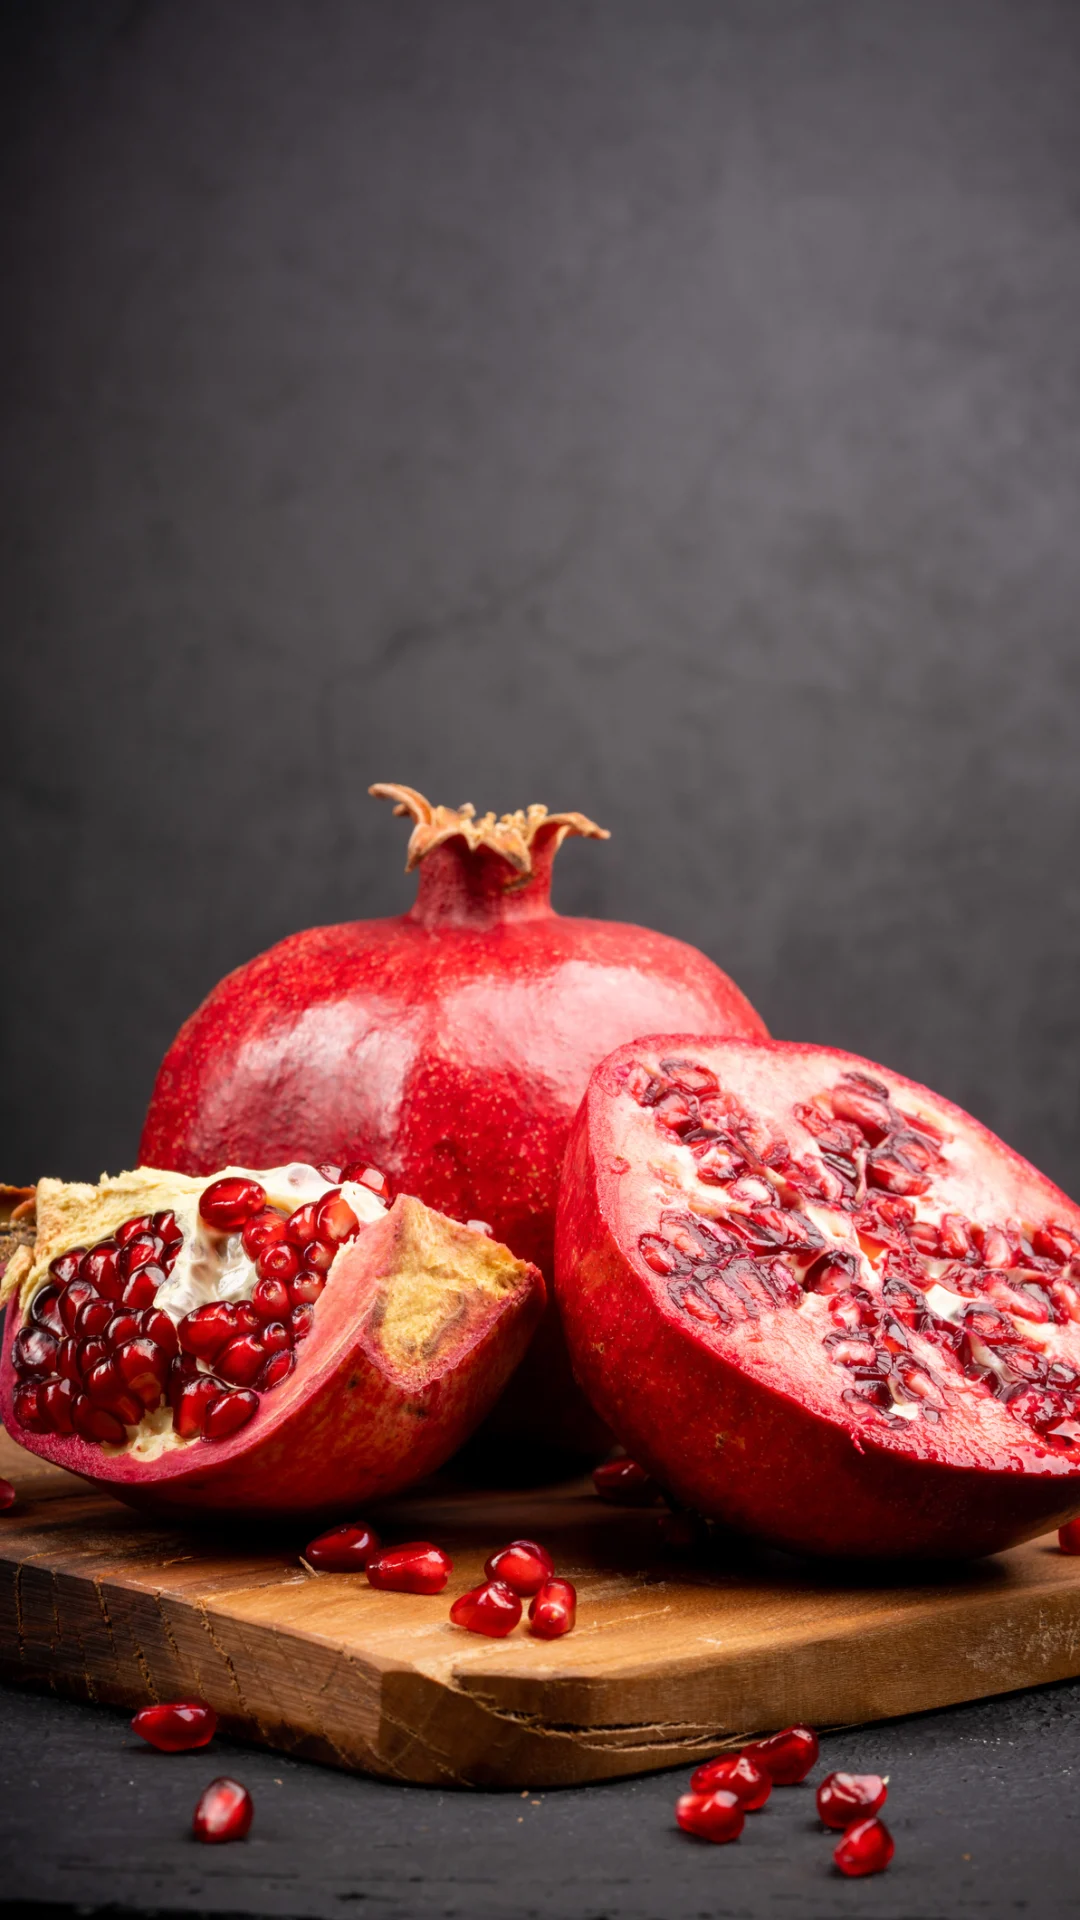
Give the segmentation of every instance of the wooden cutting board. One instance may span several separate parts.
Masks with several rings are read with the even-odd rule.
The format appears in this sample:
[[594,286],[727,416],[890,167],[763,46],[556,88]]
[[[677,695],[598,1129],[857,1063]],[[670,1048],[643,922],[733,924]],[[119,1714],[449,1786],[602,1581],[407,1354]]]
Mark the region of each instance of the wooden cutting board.
[[[229,1734],[315,1760],[411,1782],[513,1788],[565,1785],[695,1762],[749,1734],[799,1720],[820,1726],[867,1722],[1080,1674],[1080,1560],[1061,1556],[1052,1537],[956,1572],[906,1580],[822,1571],[742,1547],[702,1564],[662,1548],[659,1514],[604,1507],[584,1481],[516,1494],[445,1486],[402,1498],[371,1515],[387,1539],[432,1538],[453,1553],[454,1571],[447,1593],[434,1599],[374,1592],[362,1575],[311,1575],[298,1561],[302,1537],[217,1535],[156,1525],[19,1449],[0,1432],[0,1471],[18,1486],[20,1503],[0,1518],[0,1671],[8,1679],[126,1708],[193,1694],[215,1705]],[[543,1540],[579,1589],[579,1627],[559,1642],[538,1642],[520,1629],[502,1643],[467,1634],[448,1622],[449,1601],[479,1580],[486,1553],[515,1534]]]

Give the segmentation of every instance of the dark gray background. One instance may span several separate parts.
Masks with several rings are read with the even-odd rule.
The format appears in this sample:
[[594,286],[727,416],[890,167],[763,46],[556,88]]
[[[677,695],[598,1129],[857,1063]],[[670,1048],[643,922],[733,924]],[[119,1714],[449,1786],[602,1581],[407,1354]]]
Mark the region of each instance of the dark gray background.
[[392,0],[9,1],[3,10],[2,491],[4,702],[3,1176],[90,1175],[131,1161],[156,1062],[176,1027],[223,971],[302,924],[401,909],[404,830],[364,795],[369,780],[399,778],[451,803],[580,807],[614,830],[610,846],[572,845],[561,855],[560,906],[654,924],[699,944],[733,973],[777,1032],[860,1049],[956,1097],[1077,1191],[1077,751],[1080,573],[1080,8],[1066,0]]

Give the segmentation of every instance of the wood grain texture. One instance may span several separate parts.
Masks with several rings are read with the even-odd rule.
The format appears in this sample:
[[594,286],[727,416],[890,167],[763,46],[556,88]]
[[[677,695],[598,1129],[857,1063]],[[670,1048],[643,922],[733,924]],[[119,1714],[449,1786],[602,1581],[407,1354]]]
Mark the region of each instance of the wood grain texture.
[[[375,1593],[361,1576],[313,1575],[298,1562],[299,1539],[156,1526],[0,1437],[0,1470],[18,1486],[20,1503],[0,1520],[0,1670],[6,1678],[95,1701],[130,1706],[193,1693],[215,1705],[229,1734],[314,1760],[412,1782],[521,1788],[572,1784],[694,1762],[748,1735],[798,1719],[820,1726],[863,1723],[1080,1674],[1080,1565],[1044,1539],[974,1566],[907,1582],[813,1569],[741,1547],[703,1567],[663,1551],[657,1515],[603,1507],[585,1482],[518,1494],[444,1488],[403,1497],[372,1516],[389,1539],[431,1537],[450,1550],[456,1563],[448,1591],[437,1599]],[[449,1601],[477,1581],[491,1547],[517,1534],[542,1538],[579,1589],[579,1627],[562,1641],[539,1643],[520,1630],[502,1643],[464,1634],[448,1622]]]

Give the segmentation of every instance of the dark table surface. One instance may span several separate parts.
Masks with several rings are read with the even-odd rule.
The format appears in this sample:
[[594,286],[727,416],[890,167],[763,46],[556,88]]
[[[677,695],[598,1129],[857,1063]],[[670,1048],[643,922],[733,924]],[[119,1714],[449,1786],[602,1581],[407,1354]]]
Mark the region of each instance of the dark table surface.
[[[0,1907],[41,1913],[362,1916],[362,1920],[531,1919],[708,1920],[835,1919],[927,1920],[1031,1914],[1049,1920],[1080,1911],[1080,1682],[1070,1682],[906,1720],[827,1735],[810,1787],[775,1790],[767,1809],[749,1818],[740,1843],[718,1848],[683,1837],[673,1825],[672,1809],[686,1772],[656,1774],[609,1785],[523,1794],[460,1793],[391,1785],[220,1742],[197,1754],[161,1756],[134,1739],[125,1714],[0,1688]],[[888,1773],[896,1859],[886,1875],[846,1882],[831,1867],[832,1840],[815,1822],[812,1783],[835,1767]],[[255,1799],[255,1822],[247,1842],[208,1849],[189,1838],[191,1808],[204,1783],[225,1771],[245,1782]]]

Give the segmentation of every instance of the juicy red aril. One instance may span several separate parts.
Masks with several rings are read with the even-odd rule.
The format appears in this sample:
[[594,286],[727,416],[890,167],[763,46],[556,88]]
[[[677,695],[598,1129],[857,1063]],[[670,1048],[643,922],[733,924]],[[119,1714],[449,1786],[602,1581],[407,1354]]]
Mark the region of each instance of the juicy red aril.
[[267,1356],[264,1348],[259,1339],[247,1333],[228,1343],[216,1357],[215,1366],[222,1378],[236,1386],[247,1387],[253,1383]]
[[204,1747],[212,1738],[217,1728],[217,1715],[214,1709],[202,1703],[193,1701],[181,1701],[150,1705],[137,1712],[131,1722],[132,1730],[150,1745],[163,1752],[182,1752]]
[[305,1269],[324,1275],[328,1273],[338,1250],[337,1245],[328,1241],[316,1240],[306,1246],[303,1253],[303,1260]]
[[119,1347],[113,1357],[113,1363],[128,1389],[140,1400],[146,1409],[153,1410],[163,1403],[168,1372],[168,1357],[151,1339],[141,1337],[132,1340]]
[[57,1371],[62,1377],[77,1383],[81,1381],[81,1369],[78,1356],[78,1342],[70,1336],[60,1342],[57,1357]]
[[76,1278],[83,1258],[86,1252],[86,1248],[76,1247],[54,1258],[49,1264],[49,1274],[59,1287],[63,1287]]
[[152,1307],[155,1303],[159,1287],[165,1283],[166,1275],[161,1266],[155,1263],[139,1266],[124,1283],[120,1297],[122,1304],[126,1307],[136,1310]]
[[59,1310],[59,1289],[55,1286],[45,1285],[34,1295],[30,1310],[30,1316],[34,1323],[61,1337],[65,1331],[64,1323]]
[[100,1298],[94,1298],[83,1302],[76,1315],[74,1331],[78,1338],[103,1333],[114,1315],[116,1307],[115,1301]]
[[80,1264],[79,1279],[89,1283],[102,1296],[112,1299],[118,1298],[121,1290],[119,1259],[119,1250],[114,1242],[104,1241],[91,1248],[84,1256]]
[[592,1474],[594,1486],[601,1499],[613,1504],[631,1507],[647,1507],[657,1505],[663,1498],[660,1487],[636,1461],[621,1458],[599,1465]]
[[76,1363],[76,1378],[83,1379],[95,1367],[108,1359],[110,1351],[108,1344],[103,1336],[90,1336],[79,1340],[75,1343]]
[[803,1780],[817,1761],[819,1752],[818,1738],[811,1728],[794,1726],[756,1742],[748,1743],[743,1750],[744,1754],[767,1772],[775,1785],[796,1785]]
[[94,1404],[86,1394],[78,1394],[73,1402],[72,1417],[75,1430],[84,1438],[104,1443],[121,1444],[126,1438],[125,1426],[117,1415],[105,1407]]
[[691,1788],[694,1793],[707,1794],[721,1789],[736,1794],[748,1812],[759,1810],[769,1798],[773,1784],[772,1778],[764,1768],[744,1754],[721,1756],[696,1768],[691,1777]]
[[248,1423],[258,1409],[259,1396],[255,1391],[237,1391],[225,1392],[208,1406],[203,1419],[203,1438],[208,1441],[226,1438]]
[[168,1246],[181,1246],[183,1241],[183,1235],[178,1226],[174,1212],[170,1209],[155,1212],[151,1219],[150,1228]]
[[316,1169],[329,1186],[338,1186],[341,1182],[343,1169],[330,1163],[319,1163]]
[[126,1426],[138,1424],[144,1410],[141,1400],[128,1388],[114,1356],[89,1369],[85,1379],[86,1394],[95,1406],[113,1414]]
[[118,1245],[122,1247],[137,1236],[151,1230],[151,1217],[147,1215],[132,1217],[116,1229],[113,1236]]
[[310,1202],[302,1205],[291,1214],[286,1222],[285,1235],[287,1241],[301,1252],[316,1238],[315,1215],[315,1204]]
[[236,1309],[231,1303],[217,1302],[194,1309],[181,1320],[177,1330],[180,1347],[183,1351],[201,1359],[213,1361],[221,1350],[236,1336],[240,1329]]
[[45,1381],[40,1388],[39,1405],[51,1429],[62,1435],[73,1431],[73,1408],[77,1390],[76,1384],[68,1378],[58,1378]]
[[500,1580],[492,1580],[459,1597],[451,1607],[450,1618],[453,1623],[470,1631],[490,1637],[505,1637],[520,1621],[522,1610],[521,1598],[507,1585]]
[[315,1314],[314,1306],[309,1303],[301,1303],[292,1307],[286,1317],[286,1323],[295,1341],[299,1342],[308,1336],[314,1324]]
[[708,1794],[691,1792],[680,1796],[676,1804],[676,1820],[682,1830],[696,1837],[718,1844],[736,1840],[743,1830],[745,1819],[744,1804],[735,1793],[721,1789]]
[[282,1321],[274,1320],[262,1325],[259,1338],[265,1354],[274,1354],[292,1345],[291,1333]]
[[843,1874],[850,1877],[859,1877],[882,1871],[890,1864],[895,1850],[892,1836],[882,1822],[874,1817],[857,1822],[849,1827],[834,1851],[833,1858],[836,1865]]
[[57,1338],[45,1328],[31,1325],[20,1330],[13,1343],[12,1358],[19,1373],[30,1378],[46,1378],[55,1371],[59,1344]]
[[325,1288],[326,1282],[325,1274],[305,1271],[297,1275],[288,1285],[289,1298],[294,1307],[313,1305]]
[[888,1790],[886,1781],[877,1775],[855,1775],[843,1772],[829,1773],[817,1790],[816,1801],[819,1818],[826,1827],[836,1830],[844,1830],[860,1818],[876,1814],[885,1802]]
[[418,1541],[391,1548],[383,1548],[368,1560],[366,1571],[370,1585],[381,1590],[431,1595],[443,1591],[452,1570],[452,1561],[444,1551],[429,1542]]
[[12,1484],[5,1479],[0,1478],[0,1511],[6,1511],[14,1504],[17,1497],[16,1490]]
[[161,1309],[151,1308],[142,1311],[140,1332],[153,1341],[170,1360],[180,1352],[179,1341],[175,1324],[169,1315]]
[[102,1330],[102,1336],[110,1350],[114,1350],[119,1346],[137,1337],[142,1329],[142,1314],[129,1309],[122,1309],[117,1312],[113,1312]]
[[330,1572],[348,1572],[364,1570],[370,1557],[380,1550],[380,1542],[376,1533],[361,1523],[348,1523],[325,1532],[307,1544],[302,1557],[316,1570]]
[[193,1378],[184,1381],[173,1403],[174,1430],[185,1440],[201,1437],[208,1408],[215,1401],[220,1399],[225,1391],[225,1383],[212,1374],[200,1373]]
[[268,1391],[282,1384],[289,1376],[296,1366],[296,1357],[291,1348],[284,1348],[272,1353],[258,1373],[254,1383],[260,1392]]
[[500,1581],[524,1598],[536,1594],[554,1570],[554,1562],[546,1549],[534,1542],[526,1540],[516,1540],[491,1555],[485,1563],[484,1570],[489,1579]]
[[237,1177],[226,1177],[213,1183],[203,1191],[199,1203],[199,1213],[204,1222],[216,1231],[224,1233],[238,1233],[247,1222],[266,1207],[266,1193],[258,1182]]
[[13,1398],[13,1406],[17,1422],[29,1431],[43,1433],[52,1430],[48,1417],[44,1412],[40,1398],[40,1387],[34,1383],[27,1383],[16,1388]]
[[252,1299],[257,1311],[261,1312],[258,1295],[260,1289],[277,1288],[280,1294],[288,1299],[285,1290],[288,1282],[298,1274],[301,1268],[300,1257],[295,1247],[284,1241],[272,1243],[256,1258],[256,1271],[259,1277]]
[[74,1333],[77,1315],[80,1308],[84,1303],[98,1297],[93,1284],[81,1278],[75,1278],[64,1287],[58,1298],[58,1310],[63,1324],[69,1334]]
[[1080,1554],[1080,1519],[1074,1519],[1060,1528],[1058,1532],[1059,1549],[1066,1554],[1073,1555]]
[[286,1218],[270,1207],[257,1214],[245,1224],[241,1236],[244,1249],[250,1259],[254,1260],[272,1246],[285,1242]]
[[337,1246],[345,1243],[359,1232],[359,1221],[354,1211],[342,1195],[338,1188],[323,1196],[317,1204],[315,1212],[316,1235],[319,1240]]
[[364,1186],[381,1199],[389,1201],[390,1192],[389,1183],[384,1173],[377,1169],[358,1162],[346,1167],[343,1171],[341,1177],[343,1183],[358,1184]]
[[195,1808],[193,1818],[193,1833],[195,1838],[206,1843],[223,1843],[244,1839],[251,1828],[254,1809],[250,1794],[241,1784],[228,1777],[220,1777],[212,1782],[203,1792]]
[[152,1233],[143,1233],[130,1240],[121,1248],[117,1257],[117,1268],[125,1281],[139,1268],[158,1262],[164,1250],[164,1243]]
[[566,1579],[553,1578],[546,1581],[529,1603],[529,1632],[535,1637],[546,1639],[558,1638],[573,1629],[576,1619],[576,1588]]

